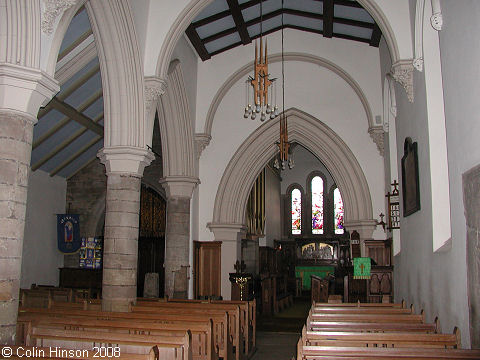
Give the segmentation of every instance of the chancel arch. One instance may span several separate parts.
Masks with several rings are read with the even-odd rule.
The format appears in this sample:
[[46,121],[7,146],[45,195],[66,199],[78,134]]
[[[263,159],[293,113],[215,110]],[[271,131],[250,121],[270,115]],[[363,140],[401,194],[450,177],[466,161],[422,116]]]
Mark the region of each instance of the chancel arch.
[[[370,238],[375,227],[375,222],[373,218],[372,201],[368,184],[365,176],[355,156],[339,135],[318,119],[295,108],[286,111],[288,122],[289,141],[300,144],[317,157],[329,170],[342,194],[345,210],[345,228],[359,231],[363,238]],[[230,259],[226,258],[222,247],[222,263],[227,267],[234,263],[237,255],[235,245],[236,239],[244,230],[246,205],[251,188],[257,176],[263,168],[274,156],[278,150],[276,143],[278,135],[278,119],[267,122],[255,130],[243,143],[229,162],[220,182],[215,199],[212,222],[208,224],[209,229],[214,232],[215,240],[229,242],[230,246],[229,251]],[[228,278],[222,277],[222,293],[226,293],[229,286]],[[222,275],[229,272],[228,268],[222,268]]]

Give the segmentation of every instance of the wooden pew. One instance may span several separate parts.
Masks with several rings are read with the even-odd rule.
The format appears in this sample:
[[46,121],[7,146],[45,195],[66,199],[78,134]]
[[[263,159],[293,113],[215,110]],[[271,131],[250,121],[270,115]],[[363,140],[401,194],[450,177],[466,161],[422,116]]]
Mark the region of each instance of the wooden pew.
[[412,314],[412,309],[405,308],[389,307],[312,307],[313,314]]
[[[92,360],[101,358],[97,351],[73,349],[29,346],[21,345],[22,346],[0,346],[0,353],[6,347],[14,354],[7,359],[17,360],[31,358],[29,359],[54,360]],[[123,360],[155,360],[155,354],[159,350],[152,348],[148,354],[141,354],[121,353],[114,359]]]
[[308,331],[304,325],[302,332],[302,339],[303,345],[346,347],[350,346],[359,347],[393,347],[397,348],[404,347],[441,348],[460,348],[461,344],[459,331],[456,327],[453,334],[418,333],[406,332],[397,332],[393,333],[385,332],[375,332],[367,333],[363,332],[331,331]]
[[[228,332],[228,320],[226,312],[220,315],[210,314],[192,314],[188,315],[184,314],[165,314],[143,313],[124,313],[83,310],[74,309],[68,311],[68,317],[74,317],[89,318],[101,320],[116,320],[151,322],[162,324],[181,324],[185,325],[194,324],[203,324],[207,323],[211,320],[213,323],[213,336],[214,346],[218,355],[224,359],[233,359],[233,342]],[[17,330],[17,337],[24,333],[25,331],[22,325],[27,321],[37,320],[41,318],[64,318],[67,314],[65,309],[54,309],[20,308],[19,312]]]
[[385,323],[400,322],[421,323],[425,323],[425,317],[423,313],[419,314],[373,314],[369,313],[365,314],[360,313],[360,314],[344,314],[332,313],[328,314],[320,313],[314,313],[310,310],[309,316],[308,316],[311,321],[334,322],[340,321],[357,322],[380,322]]
[[437,322],[433,323],[403,323],[399,322],[391,323],[384,323],[374,322],[368,323],[341,321],[321,322],[323,321],[312,321],[307,318],[307,330],[318,331],[343,331],[374,332],[413,332],[436,333],[438,332],[438,327]]
[[[197,300],[175,299],[167,299],[169,300],[158,299],[158,301],[165,301],[177,303],[188,303],[192,302],[197,303],[206,303],[206,302],[214,304],[232,304],[240,306],[240,316],[241,324],[248,324],[245,328],[246,337],[250,340],[244,345],[249,358],[254,353],[256,345],[256,300],[254,299],[250,301],[221,300]],[[139,302],[144,301],[151,301],[151,299],[138,298]],[[245,314],[245,307],[247,307],[247,310]]]
[[190,331],[192,335],[192,356],[194,360],[218,360],[218,355],[213,345],[213,327],[211,319],[207,324],[161,324],[144,321],[122,321],[121,319],[111,320],[100,320],[81,317],[53,318],[40,317],[29,320],[20,317],[18,321],[24,324],[27,333],[25,337],[27,339],[29,330],[33,327],[39,327],[69,330],[106,331],[134,334],[157,335],[167,335],[182,336],[186,331]]
[[361,303],[360,301],[353,303],[338,303],[334,304],[330,303],[323,303],[313,302],[312,306],[315,307],[333,307],[331,306],[338,307],[391,307],[406,308],[406,304],[404,300],[403,299],[401,303]]
[[155,357],[160,360],[192,360],[191,345],[191,335],[188,331],[182,336],[146,335],[126,334],[95,331],[61,330],[38,327],[33,327],[27,339],[27,346],[60,347],[94,350],[94,347],[99,347],[118,346],[120,349],[120,353],[149,354],[152,348],[156,345],[158,352]]
[[[235,354],[235,359],[238,360],[245,357],[244,340],[246,339],[244,334],[241,334],[240,323],[240,310],[238,305],[229,306],[228,309],[210,308],[203,307],[197,308],[189,306],[187,311],[186,304],[177,304],[178,306],[171,307],[172,303],[154,302],[142,302],[141,305],[135,305],[131,307],[133,313],[157,314],[167,314],[174,315],[187,313],[202,316],[218,315],[227,314],[228,319],[227,324],[229,338],[232,340],[233,350]],[[242,336],[242,342],[240,340]]]
[[423,360],[467,360],[480,359],[480,350],[475,350],[454,349],[408,348],[383,348],[361,347],[341,347],[319,346],[304,346],[301,338],[297,345],[297,360],[389,360],[410,359]]
[[137,305],[132,307],[132,312],[137,312],[174,313],[190,313],[199,314],[206,313],[226,312],[228,316],[229,332],[233,339],[233,344],[235,351],[237,360],[241,358],[246,359],[249,354],[248,346],[249,341],[248,324],[248,308],[247,304],[242,304],[242,312],[240,306],[236,304],[191,302],[172,302],[142,301]]

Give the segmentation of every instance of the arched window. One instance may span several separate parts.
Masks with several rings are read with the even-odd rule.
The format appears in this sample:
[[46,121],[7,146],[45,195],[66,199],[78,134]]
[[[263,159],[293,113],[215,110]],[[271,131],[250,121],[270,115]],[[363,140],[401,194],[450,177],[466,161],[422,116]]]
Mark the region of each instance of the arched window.
[[298,188],[294,188],[291,192],[291,231],[293,235],[297,234],[301,234],[302,228],[301,230],[302,199],[301,192]]
[[344,216],[344,210],[343,201],[340,192],[338,188],[335,188],[334,193],[334,228],[335,234],[343,234],[344,232],[344,226],[343,222]]
[[319,176],[315,176],[311,181],[311,190],[312,212],[312,234],[324,234],[324,224],[323,203],[324,195],[323,197],[324,190],[324,186],[323,179]]

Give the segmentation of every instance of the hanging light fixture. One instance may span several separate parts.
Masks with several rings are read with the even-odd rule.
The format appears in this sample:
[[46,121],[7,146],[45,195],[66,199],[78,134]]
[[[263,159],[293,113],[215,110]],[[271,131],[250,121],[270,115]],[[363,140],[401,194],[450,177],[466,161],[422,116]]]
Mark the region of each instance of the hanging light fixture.
[[282,75],[282,112],[280,115],[280,133],[279,142],[277,142],[279,149],[279,154],[276,158],[274,162],[274,166],[275,168],[284,170],[286,167],[287,162],[288,166],[291,170],[294,166],[294,157],[290,154],[291,145],[288,139],[288,127],[287,116],[285,112],[285,73],[284,50],[284,13],[283,9],[284,5],[284,0],[282,0],[281,25],[281,53]]
[[[262,6],[263,0],[260,0],[260,49],[258,52],[258,42],[256,42],[255,47],[254,76],[249,76],[246,82],[246,96],[244,117],[246,118],[250,117],[254,121],[256,118],[257,114],[260,114],[260,120],[264,122],[267,118],[274,119],[278,114],[278,106],[272,106],[276,100],[276,92],[272,91],[276,79],[269,78],[268,66],[267,41],[265,41],[265,50],[263,47],[263,8]],[[250,102],[250,87],[253,87],[253,108]]]
[[[260,120],[264,121],[268,118],[273,119],[279,115],[278,107],[276,104],[277,99],[276,90],[276,79],[269,78],[268,65],[267,42],[265,40],[265,51],[263,51],[263,0],[260,0],[260,52],[258,55],[258,47],[256,42],[255,48],[254,77],[250,76],[246,81],[246,96],[244,117],[255,120],[257,115],[260,114]],[[284,41],[284,0],[282,0],[281,17],[281,37],[282,41],[281,46],[282,80],[282,106],[283,110],[280,116],[280,135],[277,144],[280,152],[274,161],[274,167],[278,169],[285,169],[287,164],[291,170],[294,166],[294,161],[293,156],[289,155],[291,145],[288,139],[288,131],[287,118],[285,114],[285,94]],[[250,103],[250,87],[253,87],[253,107]]]

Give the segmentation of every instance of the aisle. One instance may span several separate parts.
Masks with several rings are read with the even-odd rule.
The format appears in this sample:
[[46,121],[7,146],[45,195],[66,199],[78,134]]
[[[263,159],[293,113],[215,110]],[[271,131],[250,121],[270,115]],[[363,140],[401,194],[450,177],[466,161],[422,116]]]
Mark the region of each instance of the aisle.
[[250,360],[290,360],[296,358],[296,346],[301,334],[302,328],[308,315],[308,312],[311,306],[310,300],[310,296],[306,296],[301,298],[296,298],[293,306],[273,316],[260,316],[257,320],[257,330],[256,337],[257,351]]
[[250,360],[290,360],[296,357],[296,346],[300,337],[300,333],[288,333],[266,332],[261,331],[256,333],[257,350]]

